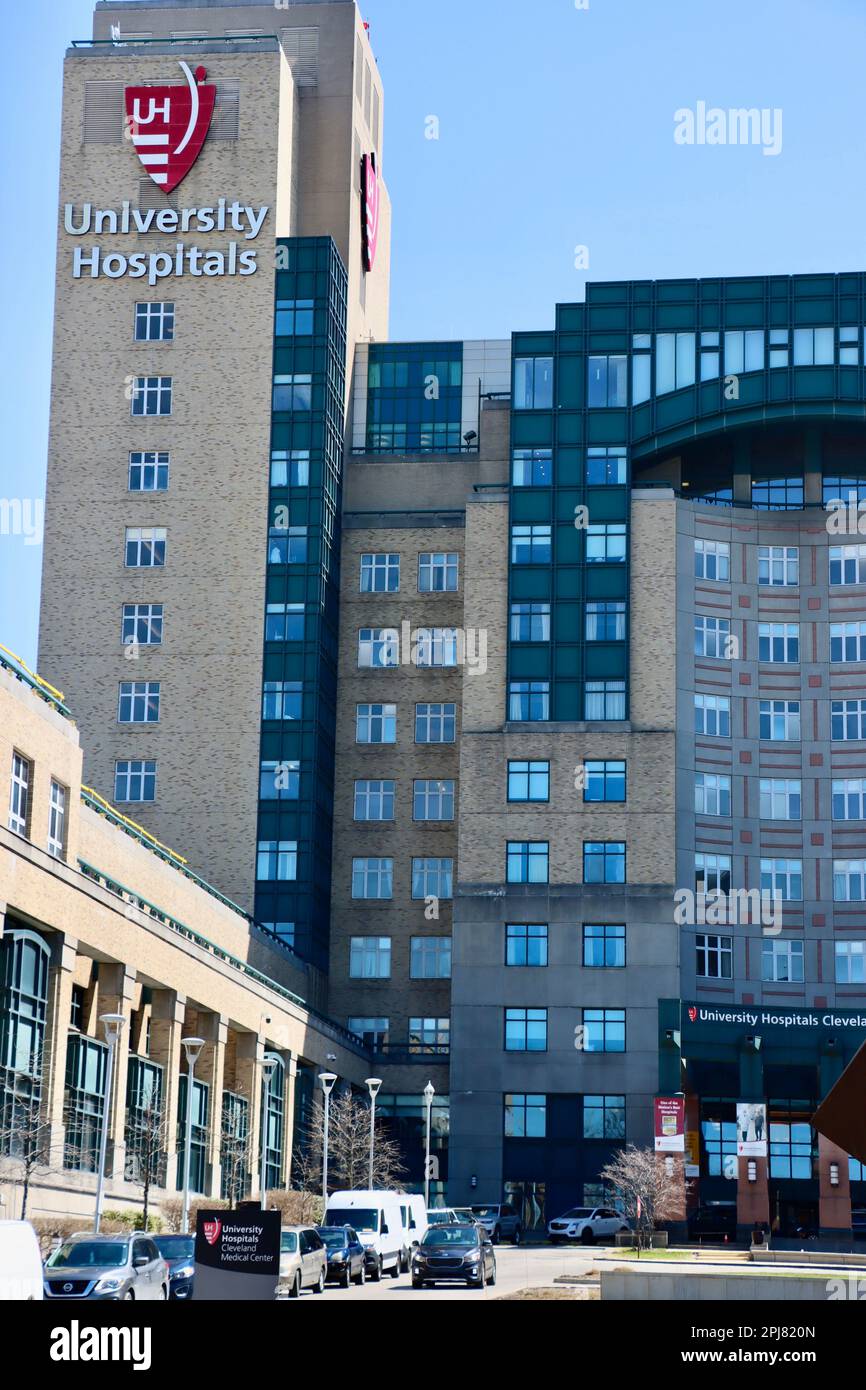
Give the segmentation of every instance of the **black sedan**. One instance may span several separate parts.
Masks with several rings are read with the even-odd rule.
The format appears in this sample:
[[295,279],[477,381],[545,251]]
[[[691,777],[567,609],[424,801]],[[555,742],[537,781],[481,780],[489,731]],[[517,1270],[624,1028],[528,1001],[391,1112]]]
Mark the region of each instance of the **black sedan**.
[[317,1230],[324,1244],[328,1260],[327,1279],[339,1283],[347,1289],[353,1282],[362,1286],[366,1278],[366,1252],[355,1231],[350,1226],[330,1227],[318,1226]]
[[413,1289],[440,1282],[462,1282],[471,1287],[482,1289],[496,1282],[496,1262],[492,1243],[483,1228],[465,1223],[430,1227],[414,1254],[411,1268]]
[[193,1296],[195,1267],[194,1262],[194,1249],[195,1241],[192,1235],[178,1234],[154,1235],[154,1242],[169,1268],[169,1277],[170,1299],[189,1301]]

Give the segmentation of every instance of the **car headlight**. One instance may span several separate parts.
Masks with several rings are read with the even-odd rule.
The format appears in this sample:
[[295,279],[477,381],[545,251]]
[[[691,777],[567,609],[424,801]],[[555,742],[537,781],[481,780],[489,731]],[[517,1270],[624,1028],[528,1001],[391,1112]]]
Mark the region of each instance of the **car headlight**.
[[330,1255],[330,1263],[337,1265],[344,1264],[346,1261],[346,1255],[341,1254]]
[[172,1281],[178,1279],[194,1277],[195,1272],[195,1268],[193,1264],[189,1264],[180,1268],[176,1269],[169,1274]]
[[116,1292],[126,1283],[126,1276],[105,1276],[98,1280],[94,1291],[98,1293],[109,1292]]

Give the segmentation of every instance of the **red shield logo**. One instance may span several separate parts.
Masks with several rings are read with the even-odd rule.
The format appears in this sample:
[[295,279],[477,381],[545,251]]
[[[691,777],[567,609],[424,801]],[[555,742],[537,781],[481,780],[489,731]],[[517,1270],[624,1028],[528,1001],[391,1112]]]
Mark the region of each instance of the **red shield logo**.
[[209,130],[214,110],[216,86],[204,84],[206,69],[198,66],[194,76],[186,62],[179,62],[187,85],[129,87],[125,90],[126,130],[146,171],[154,182],[167,194],[178,186],[196,161]]
[[221,1234],[222,1224],[220,1219],[203,1222],[203,1231],[208,1244],[212,1246],[216,1244]]
[[695,1023],[697,1016],[697,1008],[693,1006],[688,1008],[688,1015],[690,1022]]
[[362,221],[363,263],[366,271],[372,271],[375,263],[378,242],[380,207],[380,191],[377,164],[375,153],[362,158],[361,182],[362,192]]

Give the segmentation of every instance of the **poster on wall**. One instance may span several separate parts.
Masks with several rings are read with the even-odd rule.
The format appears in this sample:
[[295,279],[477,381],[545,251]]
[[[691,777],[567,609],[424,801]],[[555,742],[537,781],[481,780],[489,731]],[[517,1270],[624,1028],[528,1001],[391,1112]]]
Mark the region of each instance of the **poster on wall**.
[[685,1148],[685,1100],[683,1096],[655,1097],[654,1102],[654,1120],[655,1152],[660,1153],[683,1153]]
[[737,1157],[767,1157],[767,1141],[766,1136],[767,1128],[766,1107],[763,1103],[737,1102]]

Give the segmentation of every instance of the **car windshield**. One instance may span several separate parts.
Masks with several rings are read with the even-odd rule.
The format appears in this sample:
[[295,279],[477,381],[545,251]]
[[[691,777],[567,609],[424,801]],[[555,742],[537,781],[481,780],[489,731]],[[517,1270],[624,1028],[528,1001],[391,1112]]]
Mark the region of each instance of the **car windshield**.
[[453,1221],[453,1217],[450,1211],[443,1210],[435,1210],[428,1213],[428,1225],[441,1225],[449,1223]]
[[587,1218],[592,1216],[594,1209],[584,1208],[574,1208],[566,1212],[563,1219]]
[[379,1211],[372,1209],[330,1209],[327,1214],[329,1224],[333,1226],[350,1225],[357,1231],[378,1233],[379,1228]]
[[498,1208],[490,1206],[473,1206],[472,1210],[474,1214],[480,1217],[495,1217],[498,1213]]
[[177,1235],[154,1236],[155,1243],[160,1254],[168,1260],[192,1260],[194,1255],[194,1238],[190,1236],[177,1234]]
[[453,1225],[443,1226],[428,1231],[422,1242],[422,1247],[439,1247],[451,1245],[477,1245],[479,1241],[478,1231],[476,1226],[451,1224]]
[[121,1267],[127,1262],[128,1246],[125,1241],[81,1240],[65,1242],[49,1259],[48,1267],[57,1268],[87,1266],[92,1267]]
[[327,1249],[338,1249],[342,1248],[347,1244],[348,1236],[345,1230],[322,1228],[318,1228],[319,1234]]
[[296,1232],[281,1232],[281,1241],[280,1245],[281,1253],[295,1253],[298,1248],[298,1238]]

